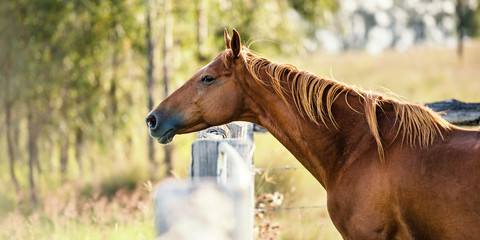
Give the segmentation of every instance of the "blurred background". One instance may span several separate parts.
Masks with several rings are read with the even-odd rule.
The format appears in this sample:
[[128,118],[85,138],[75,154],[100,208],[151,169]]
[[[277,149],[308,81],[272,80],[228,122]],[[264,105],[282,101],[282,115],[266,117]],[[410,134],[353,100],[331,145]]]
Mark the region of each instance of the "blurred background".
[[[0,224],[0,239],[154,239],[154,232],[150,192],[154,183],[166,177],[186,177],[190,160],[190,146],[196,134],[177,136],[173,144],[166,147],[153,142],[148,136],[144,120],[147,113],[165,97],[224,49],[223,30],[235,28],[240,32],[243,42],[260,55],[281,63],[290,63],[308,71],[367,89],[393,92],[410,102],[431,102],[453,98],[468,102],[480,102],[480,40],[476,38],[480,30],[480,9],[478,0],[171,0],[1,0],[0,5]],[[272,198],[279,209],[257,216],[257,239],[341,239],[327,216],[325,192],[319,183],[269,134],[255,136],[256,150],[254,162],[258,168],[275,168],[256,175],[256,194],[263,199]]]

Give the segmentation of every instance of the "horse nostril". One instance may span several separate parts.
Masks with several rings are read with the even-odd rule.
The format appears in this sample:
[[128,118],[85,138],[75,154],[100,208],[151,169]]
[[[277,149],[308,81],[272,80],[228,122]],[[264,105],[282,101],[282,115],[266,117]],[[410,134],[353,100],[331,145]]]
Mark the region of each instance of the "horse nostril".
[[156,128],[157,122],[155,116],[154,117],[151,113],[148,117],[147,115],[146,122],[147,126],[152,130],[154,130]]

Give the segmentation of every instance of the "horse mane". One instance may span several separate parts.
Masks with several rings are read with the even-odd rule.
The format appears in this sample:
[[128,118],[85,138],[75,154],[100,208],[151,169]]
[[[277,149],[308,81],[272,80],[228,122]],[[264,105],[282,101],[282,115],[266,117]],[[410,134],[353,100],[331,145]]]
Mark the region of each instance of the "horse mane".
[[[412,147],[417,145],[423,149],[432,144],[437,136],[443,137],[442,130],[447,131],[451,129],[451,125],[432,110],[423,105],[403,102],[392,97],[387,97],[375,92],[367,91],[330,79],[321,78],[312,73],[300,70],[293,65],[274,63],[253,53],[244,46],[240,54],[247,70],[259,84],[266,85],[266,81],[261,79],[261,69],[263,68],[273,89],[289,107],[290,105],[286,97],[289,90],[292,99],[300,114],[318,124],[323,123],[328,129],[327,120],[338,130],[339,129],[332,112],[332,106],[341,94],[345,92],[345,101],[351,110],[361,114],[350,105],[347,99],[349,94],[359,95],[364,107],[363,111],[371,133],[376,141],[378,153],[382,162],[385,160],[384,151],[377,118],[377,110],[385,111],[382,106],[390,104],[393,108],[398,128],[394,140],[398,137],[399,133],[403,132],[402,142],[406,138]],[[231,49],[226,49],[223,53],[223,62],[227,67],[227,57],[232,55]],[[286,88],[286,84],[290,89]]]

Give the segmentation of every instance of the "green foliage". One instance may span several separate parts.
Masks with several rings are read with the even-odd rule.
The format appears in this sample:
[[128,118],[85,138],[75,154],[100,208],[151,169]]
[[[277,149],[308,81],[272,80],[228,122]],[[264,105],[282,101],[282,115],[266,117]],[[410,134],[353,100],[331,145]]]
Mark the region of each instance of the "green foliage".
[[478,4],[477,9],[468,9],[464,16],[466,25],[466,31],[468,36],[477,37],[480,33],[480,4]]
[[290,5],[303,17],[310,22],[314,22],[322,21],[325,13],[335,11],[339,8],[337,0],[287,0]]

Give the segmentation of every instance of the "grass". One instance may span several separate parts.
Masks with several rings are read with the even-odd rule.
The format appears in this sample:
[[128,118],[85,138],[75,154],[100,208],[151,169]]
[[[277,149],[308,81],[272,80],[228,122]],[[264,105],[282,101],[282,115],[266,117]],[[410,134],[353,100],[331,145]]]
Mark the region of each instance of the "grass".
[[146,182],[147,171],[131,163],[129,168],[123,167],[116,168],[115,171],[104,171],[94,177],[65,181],[60,186],[47,184],[54,181],[55,176],[41,177],[38,191],[39,201],[36,207],[31,206],[29,199],[25,196],[26,192],[16,196],[11,185],[5,184],[5,188],[0,189],[1,200],[0,205],[0,239],[18,240],[31,239],[145,239],[154,239],[154,233],[152,207],[149,189],[141,185]]
[[140,240],[147,239],[154,239],[153,224],[149,224],[148,221],[132,221],[127,224],[112,223],[107,225],[99,224],[88,224],[76,220],[65,218],[61,218],[53,220],[41,216],[37,214],[29,216],[28,219],[24,219],[23,215],[16,213],[10,213],[2,224],[2,234],[0,234],[0,239],[17,239],[54,240],[69,239],[73,240],[104,239],[123,239],[127,240],[136,239]]
[[433,48],[415,48],[403,53],[391,51],[378,56],[370,56],[363,52],[350,52],[336,56],[332,55],[316,54],[311,57],[299,58],[297,65],[303,69],[311,71],[321,76],[330,77],[330,72],[337,80],[367,89],[378,90],[387,89],[411,102],[430,102],[455,98],[463,101],[480,102],[480,96],[478,92],[480,86],[480,41],[476,40],[467,43],[463,60],[456,56],[455,49]]
[[101,192],[101,187],[96,187],[91,195],[85,196],[81,189],[86,185],[77,183],[67,183],[59,189],[50,192],[42,198],[41,205],[36,210],[24,213],[18,208],[4,215],[0,221],[0,239],[39,239],[146,239],[154,239],[152,208],[148,191],[138,185],[135,189],[119,188],[112,197]]
[[[46,174],[39,180],[41,203],[33,211],[24,200],[19,202],[5,170],[0,176],[0,239],[154,239],[152,208],[148,189],[144,188],[142,184],[147,180],[148,170],[144,153],[137,153],[132,155],[134,159],[127,159],[122,163],[111,166],[100,166],[99,175],[85,177],[86,180],[70,180],[61,184],[58,177]],[[478,91],[480,87],[480,40],[467,42],[463,61],[458,59],[454,49],[426,48],[415,48],[404,53],[388,52],[379,56],[370,56],[362,52],[351,52],[338,55],[326,55],[321,53],[297,57],[270,59],[279,62],[287,62],[322,76],[329,76],[331,72],[337,80],[368,89],[379,89],[386,88],[401,96],[407,101],[420,102],[428,102],[453,98],[469,102],[480,102]],[[257,194],[278,192],[284,195],[282,206],[315,206],[313,208],[273,211],[268,213],[268,221],[278,226],[279,239],[325,239],[331,240],[342,239],[329,219],[325,206],[326,202],[326,193],[322,187],[277,140],[267,134],[255,135],[256,151],[254,155],[256,167],[268,168],[290,166],[299,169],[284,171],[269,171],[257,176]],[[174,176],[185,177],[189,163],[190,145],[196,134],[176,137],[176,149],[174,153]],[[136,149],[143,148],[146,135],[139,134],[133,141]],[[143,119],[139,119],[139,126],[132,127],[132,131],[144,133]],[[20,179],[23,189],[27,189],[27,179]],[[117,143],[116,152],[122,150],[122,145]]]
[[281,207],[305,207],[296,209],[270,211],[271,218],[271,222],[278,225],[281,239],[341,239],[341,237],[334,227],[328,216],[326,205],[326,193],[324,189],[304,167],[272,136],[268,134],[256,134],[255,139],[256,150],[254,156],[255,166],[258,168],[280,168],[288,166],[296,170],[282,170],[267,172],[260,176],[257,176],[256,183],[257,196],[263,192],[279,192],[283,194],[284,199]]

